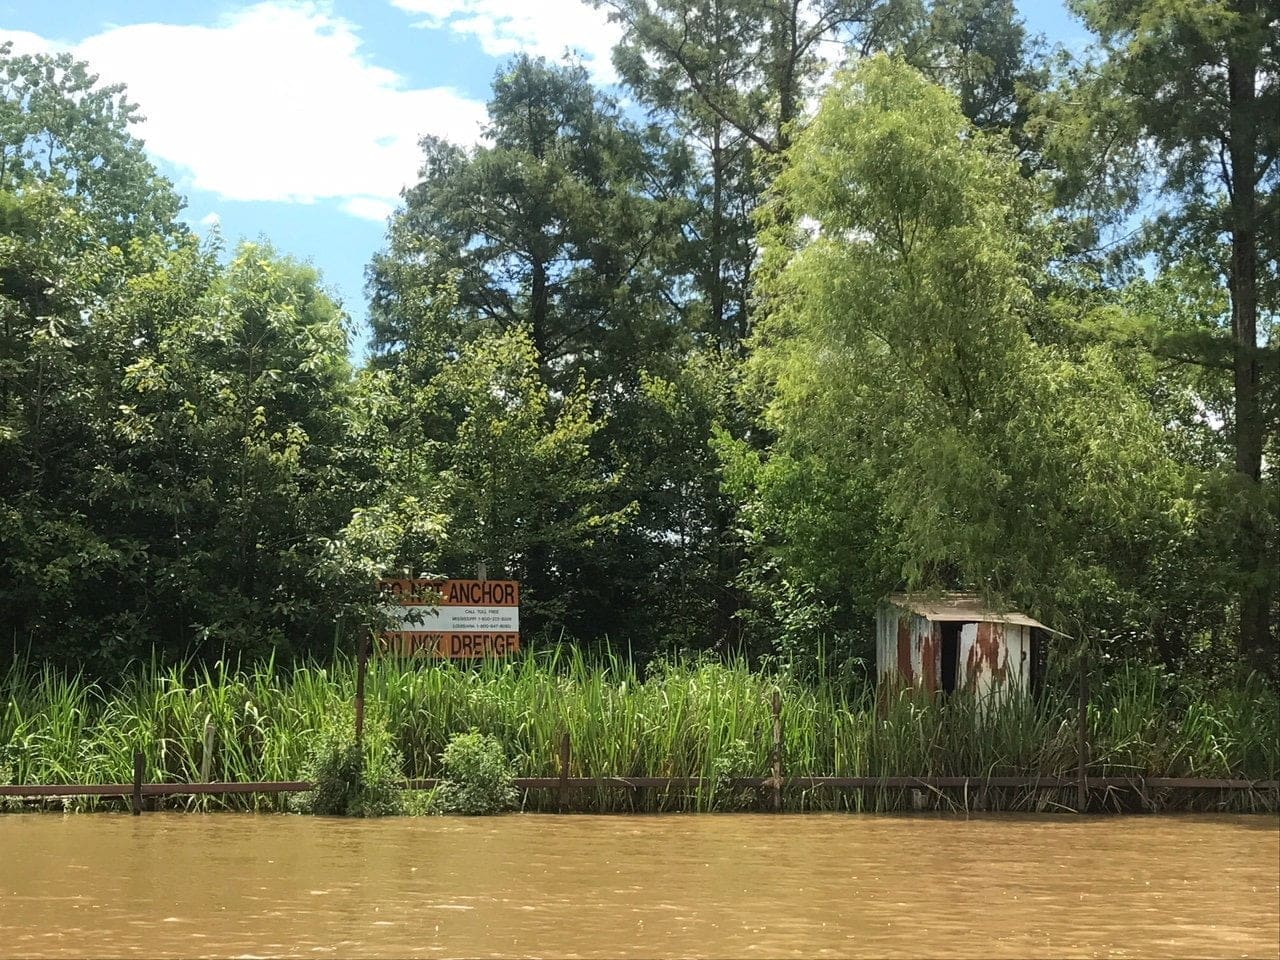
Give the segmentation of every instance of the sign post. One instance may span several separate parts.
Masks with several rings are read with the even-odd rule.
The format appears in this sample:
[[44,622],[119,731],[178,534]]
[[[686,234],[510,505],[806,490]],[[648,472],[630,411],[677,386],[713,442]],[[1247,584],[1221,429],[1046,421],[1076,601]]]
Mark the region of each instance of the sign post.
[[386,602],[385,610],[392,625],[379,636],[379,652],[393,655],[461,659],[503,656],[520,650],[519,623],[520,584],[516,581],[477,579],[472,580],[397,579],[380,581],[379,588]]
[[367,666],[369,654],[369,637],[367,633],[362,632],[358,650],[355,711],[355,739],[357,748],[362,748],[365,706],[365,693]]

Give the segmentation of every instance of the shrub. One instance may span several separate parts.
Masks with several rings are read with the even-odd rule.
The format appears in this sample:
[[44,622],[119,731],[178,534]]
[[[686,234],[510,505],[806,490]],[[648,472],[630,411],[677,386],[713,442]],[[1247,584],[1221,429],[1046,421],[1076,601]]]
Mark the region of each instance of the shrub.
[[[16,773],[14,765],[0,759],[0,785],[8,785],[16,782]],[[4,796],[0,798],[0,813],[9,812],[16,812],[23,809],[23,803],[20,798]]]
[[444,750],[441,763],[445,776],[438,788],[436,798],[441,812],[468,815],[485,815],[515,808],[518,797],[512,768],[499,741],[494,737],[481,734],[473,729],[470,733],[454,735]]
[[401,793],[404,814],[414,817],[434,815],[440,813],[439,803],[436,789],[430,790],[406,790]]
[[319,815],[370,817],[403,813],[400,779],[402,775],[403,760],[384,724],[366,723],[363,752],[356,743],[350,714],[339,714],[337,718],[327,721],[315,735],[304,766],[304,778],[314,784],[314,789],[297,796],[294,805],[299,811]]
[[712,763],[713,775],[715,779],[713,809],[720,811],[738,811],[752,808],[757,805],[757,797],[752,789],[735,789],[729,780],[736,777],[750,776],[759,772],[754,753],[743,739],[734,739],[725,745]]

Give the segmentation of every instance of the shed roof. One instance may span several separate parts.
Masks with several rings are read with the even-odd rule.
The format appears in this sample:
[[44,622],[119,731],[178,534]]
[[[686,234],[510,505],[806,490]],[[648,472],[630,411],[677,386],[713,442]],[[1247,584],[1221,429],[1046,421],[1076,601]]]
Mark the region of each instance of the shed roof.
[[932,621],[997,622],[1039,628],[1058,633],[1033,618],[1019,612],[997,612],[987,605],[975,594],[945,593],[940,595],[916,597],[905,594],[892,595],[888,599],[890,603]]

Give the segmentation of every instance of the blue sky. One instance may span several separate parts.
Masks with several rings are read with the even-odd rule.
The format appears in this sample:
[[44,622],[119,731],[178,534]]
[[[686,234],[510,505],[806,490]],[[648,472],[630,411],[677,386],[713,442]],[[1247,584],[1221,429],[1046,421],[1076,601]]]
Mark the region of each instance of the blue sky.
[[[386,217],[417,170],[417,138],[428,131],[464,143],[477,140],[490,79],[503,60],[519,49],[555,58],[572,46],[602,85],[614,80],[608,54],[617,34],[602,14],[579,0],[269,0],[254,2],[171,0],[62,0],[46,4],[0,0],[0,39],[12,39],[18,52],[69,48],[109,81],[123,81],[148,121],[137,130],[157,164],[187,199],[186,219],[201,232],[219,229],[229,248],[239,239],[269,238],[280,251],[316,264],[331,289],[358,320],[365,315],[364,266],[383,241]],[[1019,7],[1031,30],[1073,48],[1082,45],[1086,34],[1057,0],[1020,0]]]

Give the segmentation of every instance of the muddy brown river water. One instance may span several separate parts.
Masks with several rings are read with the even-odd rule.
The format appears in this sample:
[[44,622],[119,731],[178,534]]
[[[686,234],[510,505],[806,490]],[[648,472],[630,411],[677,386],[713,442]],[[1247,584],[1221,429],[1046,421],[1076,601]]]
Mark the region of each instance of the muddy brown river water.
[[173,814],[0,816],[0,956],[94,956],[809,957],[1280,957],[1280,819],[1265,816],[1083,818],[990,816],[973,819],[820,815],[439,818],[350,821],[279,816]]

